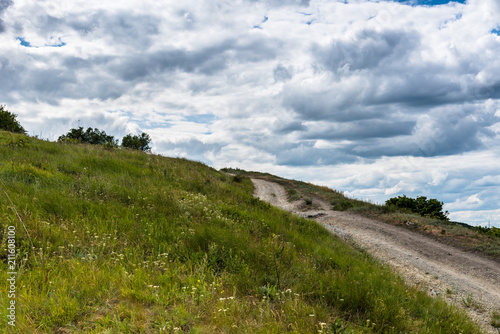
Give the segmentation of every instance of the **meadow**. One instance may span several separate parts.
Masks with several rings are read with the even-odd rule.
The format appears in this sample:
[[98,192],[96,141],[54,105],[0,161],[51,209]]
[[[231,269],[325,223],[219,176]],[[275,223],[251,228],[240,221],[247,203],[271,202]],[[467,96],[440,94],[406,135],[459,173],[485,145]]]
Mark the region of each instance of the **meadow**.
[[[410,287],[388,267],[381,264],[363,250],[335,237],[317,223],[291,215],[253,197],[253,186],[248,177],[229,175],[198,162],[149,154],[139,151],[90,145],[49,142],[26,136],[0,131],[0,253],[1,327],[7,333],[383,333],[480,333],[480,328],[461,311],[415,287]],[[6,292],[10,290],[9,233],[15,229],[15,296],[11,299]],[[15,300],[15,327],[10,322],[8,307]]]

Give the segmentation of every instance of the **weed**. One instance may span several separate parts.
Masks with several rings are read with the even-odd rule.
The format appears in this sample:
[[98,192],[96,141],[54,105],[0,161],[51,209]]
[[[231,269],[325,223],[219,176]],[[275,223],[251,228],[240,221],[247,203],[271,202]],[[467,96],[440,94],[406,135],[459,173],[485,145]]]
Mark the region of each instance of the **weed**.
[[472,306],[472,297],[469,293],[466,298],[462,297],[462,301],[465,307],[466,306],[467,308],[471,308]]
[[496,310],[492,313],[491,325],[496,328],[500,328],[500,311]]

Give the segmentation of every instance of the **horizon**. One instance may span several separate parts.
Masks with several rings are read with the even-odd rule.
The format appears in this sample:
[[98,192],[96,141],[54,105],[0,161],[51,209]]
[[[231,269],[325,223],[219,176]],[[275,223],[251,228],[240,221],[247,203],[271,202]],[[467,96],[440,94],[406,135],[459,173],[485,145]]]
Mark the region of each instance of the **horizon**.
[[90,0],[61,4],[54,1],[39,3],[3,1],[0,5],[0,103],[16,115],[28,133],[52,140],[78,126],[99,128],[116,137],[145,132],[152,137],[154,153],[200,161],[216,169],[228,167],[259,171],[325,186],[345,192],[347,196],[378,203],[403,194],[411,197],[424,196],[444,202],[451,220],[475,225],[500,227],[500,59],[500,4],[493,0],[328,1],[324,0],[199,1],[163,4],[150,1],[126,1],[119,4]]

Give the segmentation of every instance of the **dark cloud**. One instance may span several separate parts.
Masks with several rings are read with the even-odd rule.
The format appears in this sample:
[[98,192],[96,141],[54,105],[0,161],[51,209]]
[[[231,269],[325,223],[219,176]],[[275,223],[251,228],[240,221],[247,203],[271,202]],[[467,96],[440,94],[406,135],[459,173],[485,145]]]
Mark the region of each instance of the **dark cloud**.
[[317,130],[314,125],[308,126],[301,138],[306,139],[342,140],[357,140],[369,138],[387,138],[406,135],[411,135],[416,123],[415,121],[397,121],[378,119],[373,120],[365,120],[350,122],[328,124]]
[[303,141],[303,142],[291,145],[288,147],[281,147],[274,152],[273,152],[276,158],[276,164],[284,166],[314,166],[335,165],[341,163],[351,163],[359,160],[359,157],[344,149],[319,149],[314,147],[314,141]]
[[274,79],[276,82],[281,81],[286,81],[292,78],[292,74],[290,72],[286,67],[281,64],[278,64],[273,71],[273,75]]
[[306,131],[307,127],[300,121],[292,121],[280,120],[274,122],[274,131],[279,134],[287,134],[298,131]]
[[106,14],[101,11],[94,13],[87,13],[84,15],[72,15],[68,17],[67,22],[68,26],[74,30],[85,36],[94,32],[101,27],[101,23]]
[[99,17],[99,22],[102,27],[102,32],[105,32],[109,39],[110,43],[125,45],[129,46],[136,50],[146,50],[151,44],[157,34],[158,36],[159,30],[160,18],[153,15],[134,15],[126,12],[122,12],[111,16],[105,15]]
[[405,72],[404,78],[400,76],[380,75],[379,83],[386,89],[374,88],[371,93],[363,102],[369,104],[399,104],[403,107],[423,108],[455,103],[460,103],[465,101],[470,98],[460,83],[453,80],[443,68],[437,68],[433,66],[427,66],[427,68],[411,68]]
[[484,139],[488,137],[493,138],[496,133],[486,128],[491,124],[500,121],[493,113],[484,113],[480,111],[473,112],[463,109],[461,110],[447,110],[431,113],[425,119],[415,126],[412,135],[407,135],[390,137],[386,138],[364,139],[356,141],[352,148],[354,154],[366,158],[374,158],[382,156],[415,156],[422,157],[447,156],[476,150],[484,148]]
[[0,78],[2,78],[0,81],[0,92],[2,98],[2,102],[7,102],[11,99],[9,98],[10,93],[16,91],[20,85],[21,75],[25,69],[24,66],[12,66],[10,60],[6,57],[0,56]]
[[4,32],[5,31],[5,27],[4,23],[2,19],[3,14],[6,9],[13,4],[13,1],[11,0],[0,0],[0,34]]
[[284,88],[283,93],[283,106],[296,112],[301,119],[317,121],[322,120],[326,121],[347,122],[357,120],[373,119],[387,115],[386,108],[379,106],[370,106],[361,104],[362,100],[361,94],[354,89],[351,90],[347,89],[342,90],[328,87],[318,89],[299,86],[289,86]]
[[417,32],[395,31],[384,31],[382,33],[370,30],[363,30],[355,35],[351,40],[343,41],[333,40],[330,45],[325,47],[317,46],[313,47],[313,52],[316,56],[319,62],[327,69],[333,72],[346,71],[353,71],[371,69],[385,65],[391,66],[395,63],[399,63],[407,58],[408,53],[412,51],[419,43],[419,35]]
[[152,53],[141,53],[126,57],[120,57],[115,59],[111,65],[113,73],[117,73],[124,80],[131,81],[153,75],[157,75],[166,72],[178,70],[185,72],[198,72],[207,75],[212,75],[226,68],[230,62],[237,62],[241,63],[256,62],[274,58],[277,53],[273,44],[270,40],[259,40],[239,41],[230,39],[213,45],[193,50],[176,49],[164,50]]
[[[72,14],[61,18],[52,16],[46,13],[42,9],[38,9],[30,19],[30,23],[37,29],[37,33],[43,36],[50,37],[56,37],[53,35],[67,34],[69,28],[79,34],[87,37],[91,34],[105,38],[110,45],[119,45],[142,51],[148,48],[153,43],[155,36],[159,34],[159,30],[160,18],[153,14],[147,15],[140,15],[128,12],[109,13],[101,10],[83,14]],[[25,30],[21,27],[19,33]]]

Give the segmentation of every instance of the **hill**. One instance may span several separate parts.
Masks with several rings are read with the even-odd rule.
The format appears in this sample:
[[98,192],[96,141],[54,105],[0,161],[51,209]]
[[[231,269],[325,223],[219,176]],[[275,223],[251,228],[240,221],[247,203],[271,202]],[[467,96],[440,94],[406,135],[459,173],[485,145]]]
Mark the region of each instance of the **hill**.
[[[424,291],[405,285],[404,281],[365,252],[333,236],[317,223],[291,215],[253,197],[253,186],[248,178],[228,175],[196,162],[153,155],[137,151],[86,145],[47,142],[22,135],[0,132],[0,220],[2,235],[0,286],[2,292],[0,328],[13,333],[240,333],[319,333],[480,333],[479,328],[462,313],[438,298],[431,298]],[[13,263],[12,248],[16,255]]]
[[224,171],[243,177],[252,177],[277,183],[285,187],[289,201],[295,201],[302,200],[304,210],[313,208],[312,199],[316,198],[329,203],[332,210],[352,212],[370,218],[376,219],[392,225],[400,226],[430,237],[441,242],[466,251],[478,254],[500,263],[500,229],[496,228],[489,229],[481,227],[474,227],[464,223],[438,219],[433,217],[425,216],[403,209],[394,206],[380,205],[347,197],[342,192],[305,182],[285,179],[268,173],[252,172],[236,169],[224,169]]

